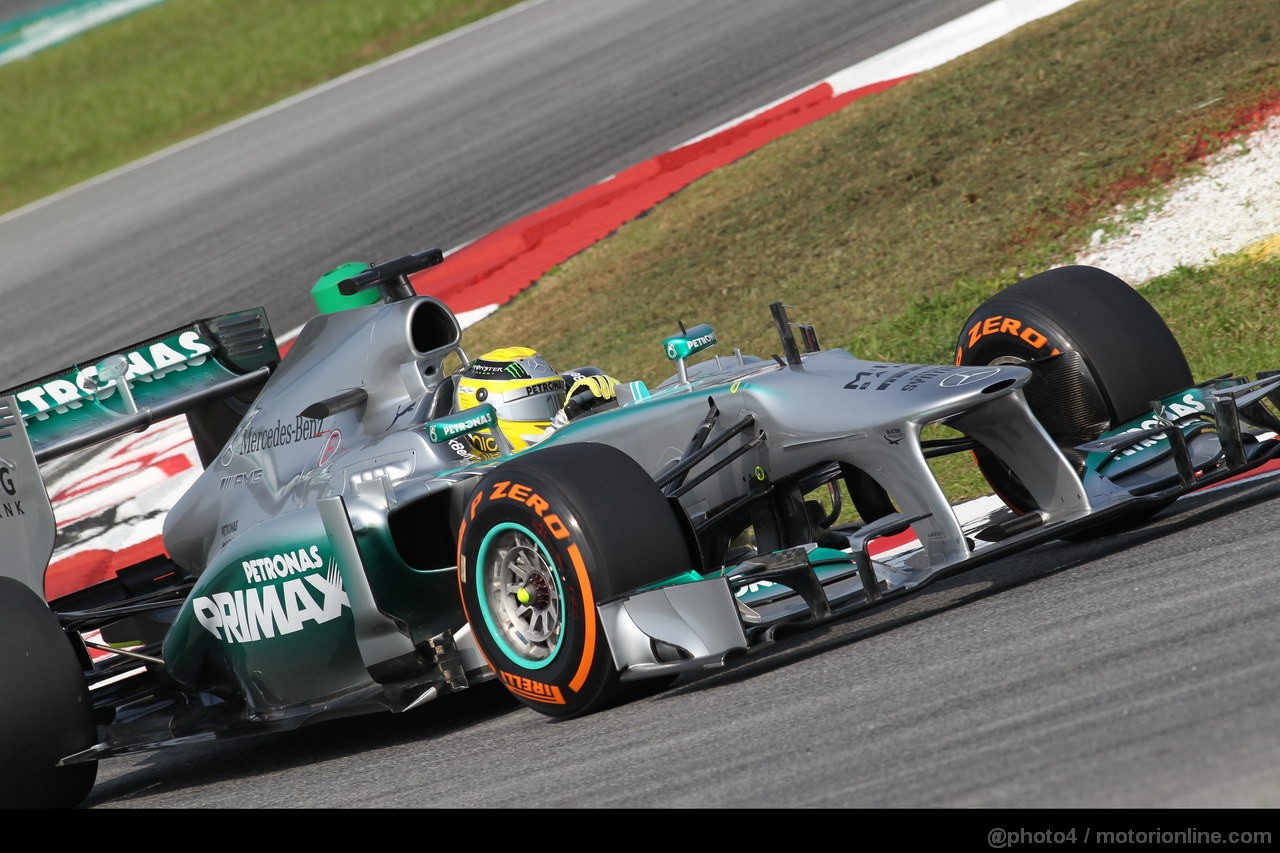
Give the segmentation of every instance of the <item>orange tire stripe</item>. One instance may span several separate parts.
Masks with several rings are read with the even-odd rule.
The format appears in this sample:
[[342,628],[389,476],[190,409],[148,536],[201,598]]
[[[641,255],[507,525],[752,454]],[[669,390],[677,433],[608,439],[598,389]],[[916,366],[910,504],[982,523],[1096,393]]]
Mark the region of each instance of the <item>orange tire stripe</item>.
[[457,573],[460,598],[462,597],[462,575],[461,571],[462,559],[462,544],[467,524],[465,518],[461,524],[457,536],[457,548],[455,556],[455,570]]
[[587,678],[593,661],[596,638],[596,621],[594,609],[594,599],[589,579],[577,543],[570,543],[567,549],[582,591],[584,609],[585,631],[583,656],[569,686],[574,692],[578,692]]

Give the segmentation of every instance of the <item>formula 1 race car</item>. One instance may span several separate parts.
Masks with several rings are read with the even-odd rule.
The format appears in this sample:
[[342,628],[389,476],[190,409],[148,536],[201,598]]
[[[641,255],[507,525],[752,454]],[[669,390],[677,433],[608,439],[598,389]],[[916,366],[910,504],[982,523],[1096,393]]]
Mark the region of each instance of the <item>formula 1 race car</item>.
[[[1155,310],[1125,282],[1095,267],[1063,267],[1028,278],[988,298],[961,326],[954,365],[881,363],[820,346],[814,327],[792,323],[780,302],[770,306],[781,353],[761,359],[740,352],[692,360],[718,341],[707,324],[686,328],[662,342],[674,374],[658,386],[622,382],[609,402],[554,426],[526,450],[504,439],[496,399],[458,410],[460,368],[469,367],[457,318],[440,300],[416,294],[408,278],[443,259],[433,250],[376,265],[347,265],[322,278],[314,292],[321,307],[282,359],[263,311],[255,309],[204,320],[0,394],[0,572],[0,800],[8,806],[70,806],[89,795],[100,759],[168,744],[286,729],[360,712],[405,711],[495,677],[526,706],[554,718],[584,715],[728,662],[784,635],[903,596],[934,581],[1052,539],[1094,536],[1147,519],[1183,494],[1254,468],[1280,454],[1277,371],[1194,382],[1180,348]],[[124,570],[108,581],[46,603],[43,580],[56,530],[39,465],[177,414],[186,415],[204,470],[163,522],[164,555]],[[976,519],[958,516],[928,462],[952,452],[971,454],[1001,501]],[[571,414],[599,400],[574,398],[564,406]],[[948,427],[950,437],[928,437],[931,424]]]

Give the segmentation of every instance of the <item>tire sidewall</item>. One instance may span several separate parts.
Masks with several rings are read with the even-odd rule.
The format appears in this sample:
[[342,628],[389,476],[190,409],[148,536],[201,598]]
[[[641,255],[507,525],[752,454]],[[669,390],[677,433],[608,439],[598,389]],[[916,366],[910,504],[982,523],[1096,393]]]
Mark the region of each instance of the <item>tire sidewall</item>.
[[[1077,349],[1075,342],[1052,320],[1036,307],[997,295],[977,309],[964,324],[957,346],[956,365],[987,365],[1002,359],[1029,362]],[[1027,490],[1004,464],[987,451],[979,450],[974,453],[975,460],[995,493],[1008,505],[1020,513],[1036,509],[1036,503]],[[1087,366],[1087,355],[1081,352]]]
[[[956,365],[986,365],[1001,357],[1031,361],[1078,349],[1076,343],[1052,320],[1035,307],[1012,300],[992,300],[974,312],[964,326],[957,346]],[[1087,354],[1081,352],[1087,362]]]
[[75,806],[89,794],[96,777],[96,761],[56,767],[57,760],[90,747],[98,740],[92,704],[80,661],[72,644],[45,603],[26,586],[10,578],[0,576],[0,655],[0,728],[6,741],[0,746],[0,808],[42,808]]
[[[596,611],[598,596],[588,568],[596,559],[573,502],[547,476],[515,466],[504,466],[501,475],[485,479],[467,504],[459,536],[459,583],[464,610],[483,655],[504,685],[519,701],[549,716],[575,716],[597,705],[615,684],[613,665]],[[482,553],[491,533],[509,525],[524,530],[535,540],[555,575],[561,602],[561,635],[551,657],[546,662],[527,662],[494,639],[495,631],[484,598],[488,581]]]
[[[1088,379],[1100,394],[1111,428],[1149,411],[1151,403],[1194,384],[1181,346],[1153,306],[1122,279],[1102,269],[1080,265],[1053,268],[1018,282],[990,297],[969,316],[962,328],[956,346],[956,365],[987,365],[999,360],[1032,362],[1068,351],[1078,352]],[[1037,508],[1033,499],[1013,473],[991,453],[978,449],[974,454],[980,469],[997,495],[1018,512]],[[1065,448],[1080,443],[1079,435],[1050,435]],[[1151,508],[1135,512],[1134,519],[1152,515]]]
[[1099,268],[1077,265],[1051,269],[1021,281],[992,296],[972,313],[962,328],[956,347],[956,363],[967,365],[988,364],[1001,356],[1033,361],[1064,351],[1078,351],[1092,380],[1100,392],[1113,426],[1148,412],[1151,402],[1194,384],[1189,367],[1175,337],[1153,306],[1122,279]]

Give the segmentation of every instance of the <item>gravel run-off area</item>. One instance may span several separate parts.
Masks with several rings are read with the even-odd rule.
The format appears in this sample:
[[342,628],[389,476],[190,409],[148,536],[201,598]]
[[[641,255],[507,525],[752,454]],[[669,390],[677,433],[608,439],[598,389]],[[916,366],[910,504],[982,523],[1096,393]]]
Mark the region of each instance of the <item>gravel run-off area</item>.
[[1178,182],[1142,209],[1117,211],[1108,227],[1095,231],[1089,248],[1078,256],[1075,262],[1104,268],[1136,286],[1181,266],[1198,266],[1213,262],[1216,258],[1245,250],[1267,253],[1280,252],[1280,116],[1273,116],[1261,129],[1235,140],[1205,162],[1205,171]]

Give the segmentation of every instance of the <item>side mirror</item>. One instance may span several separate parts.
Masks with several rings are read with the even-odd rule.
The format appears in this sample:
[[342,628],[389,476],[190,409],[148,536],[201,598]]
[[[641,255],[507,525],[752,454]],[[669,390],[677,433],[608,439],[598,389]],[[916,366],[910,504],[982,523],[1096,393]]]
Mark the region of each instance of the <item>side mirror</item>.
[[685,330],[683,334],[666,338],[664,342],[664,350],[669,360],[676,361],[682,360],[716,344],[717,338],[713,328],[707,324],[701,324]]
[[688,357],[717,344],[717,337],[712,327],[707,324],[701,324],[687,330],[681,323],[682,334],[666,338],[663,343],[665,353],[669,360],[676,362],[680,384],[688,384],[688,376],[685,361]]

